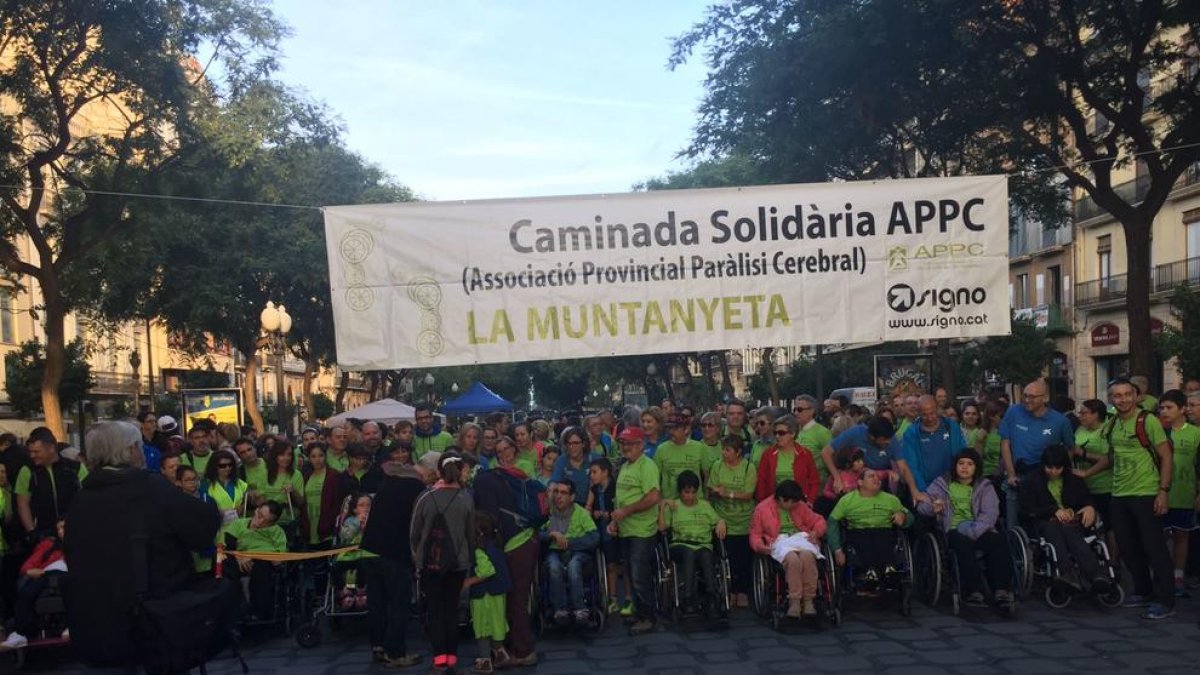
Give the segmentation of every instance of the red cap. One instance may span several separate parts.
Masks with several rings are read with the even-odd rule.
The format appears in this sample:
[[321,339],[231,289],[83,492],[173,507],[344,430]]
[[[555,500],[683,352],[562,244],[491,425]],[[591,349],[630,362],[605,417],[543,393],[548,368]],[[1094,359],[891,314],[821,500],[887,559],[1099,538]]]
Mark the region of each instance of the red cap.
[[666,424],[669,426],[688,426],[690,421],[688,417],[680,414],[671,414],[667,419]]
[[643,431],[640,427],[627,427],[618,434],[618,441],[632,440],[641,441],[645,441],[645,435]]

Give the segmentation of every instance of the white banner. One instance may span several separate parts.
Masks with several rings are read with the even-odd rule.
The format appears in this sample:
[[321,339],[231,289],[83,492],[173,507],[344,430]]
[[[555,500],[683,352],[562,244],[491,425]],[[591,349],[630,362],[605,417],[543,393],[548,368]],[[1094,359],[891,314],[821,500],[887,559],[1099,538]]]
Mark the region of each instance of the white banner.
[[691,190],[554,198],[345,206],[324,209],[339,366],[351,369],[384,369],[775,346],[1009,334],[1007,185],[1004,176]]

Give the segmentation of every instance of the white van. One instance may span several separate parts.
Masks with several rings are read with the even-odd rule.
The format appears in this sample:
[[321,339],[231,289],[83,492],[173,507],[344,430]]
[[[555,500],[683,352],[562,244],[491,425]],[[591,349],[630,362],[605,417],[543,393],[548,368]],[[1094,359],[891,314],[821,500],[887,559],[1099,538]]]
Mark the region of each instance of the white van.
[[877,403],[877,390],[873,387],[851,387],[836,389],[830,393],[829,398],[833,398],[837,396],[844,396],[849,399],[851,404],[857,405],[867,409],[873,413],[875,411]]

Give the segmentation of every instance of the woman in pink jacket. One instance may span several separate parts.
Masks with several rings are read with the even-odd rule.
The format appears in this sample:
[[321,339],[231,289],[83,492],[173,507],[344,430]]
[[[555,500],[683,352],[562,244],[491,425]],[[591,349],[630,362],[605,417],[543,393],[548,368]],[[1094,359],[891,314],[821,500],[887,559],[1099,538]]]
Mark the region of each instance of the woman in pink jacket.
[[[815,546],[819,547],[826,530],[825,520],[813,511],[803,499],[803,493],[796,481],[784,480],[776,486],[773,498],[761,500],[754,511],[750,527],[750,546],[756,552],[770,557],[775,542],[779,537],[804,532]],[[816,614],[814,601],[818,586],[818,574],[816,557],[813,553],[805,551],[792,551],[787,554],[782,563],[788,588],[788,617],[812,616]]]

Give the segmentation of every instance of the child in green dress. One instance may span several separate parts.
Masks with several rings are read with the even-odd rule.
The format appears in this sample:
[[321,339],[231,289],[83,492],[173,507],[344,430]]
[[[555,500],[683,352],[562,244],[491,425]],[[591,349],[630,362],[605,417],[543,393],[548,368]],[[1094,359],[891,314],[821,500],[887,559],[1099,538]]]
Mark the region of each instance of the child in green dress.
[[497,668],[506,667],[510,658],[503,645],[509,631],[506,616],[506,595],[512,587],[505,556],[498,543],[498,522],[496,516],[489,511],[476,511],[477,547],[474,552],[473,574],[464,581],[463,586],[469,593],[471,618],[480,656],[474,661],[471,673],[492,673]]

